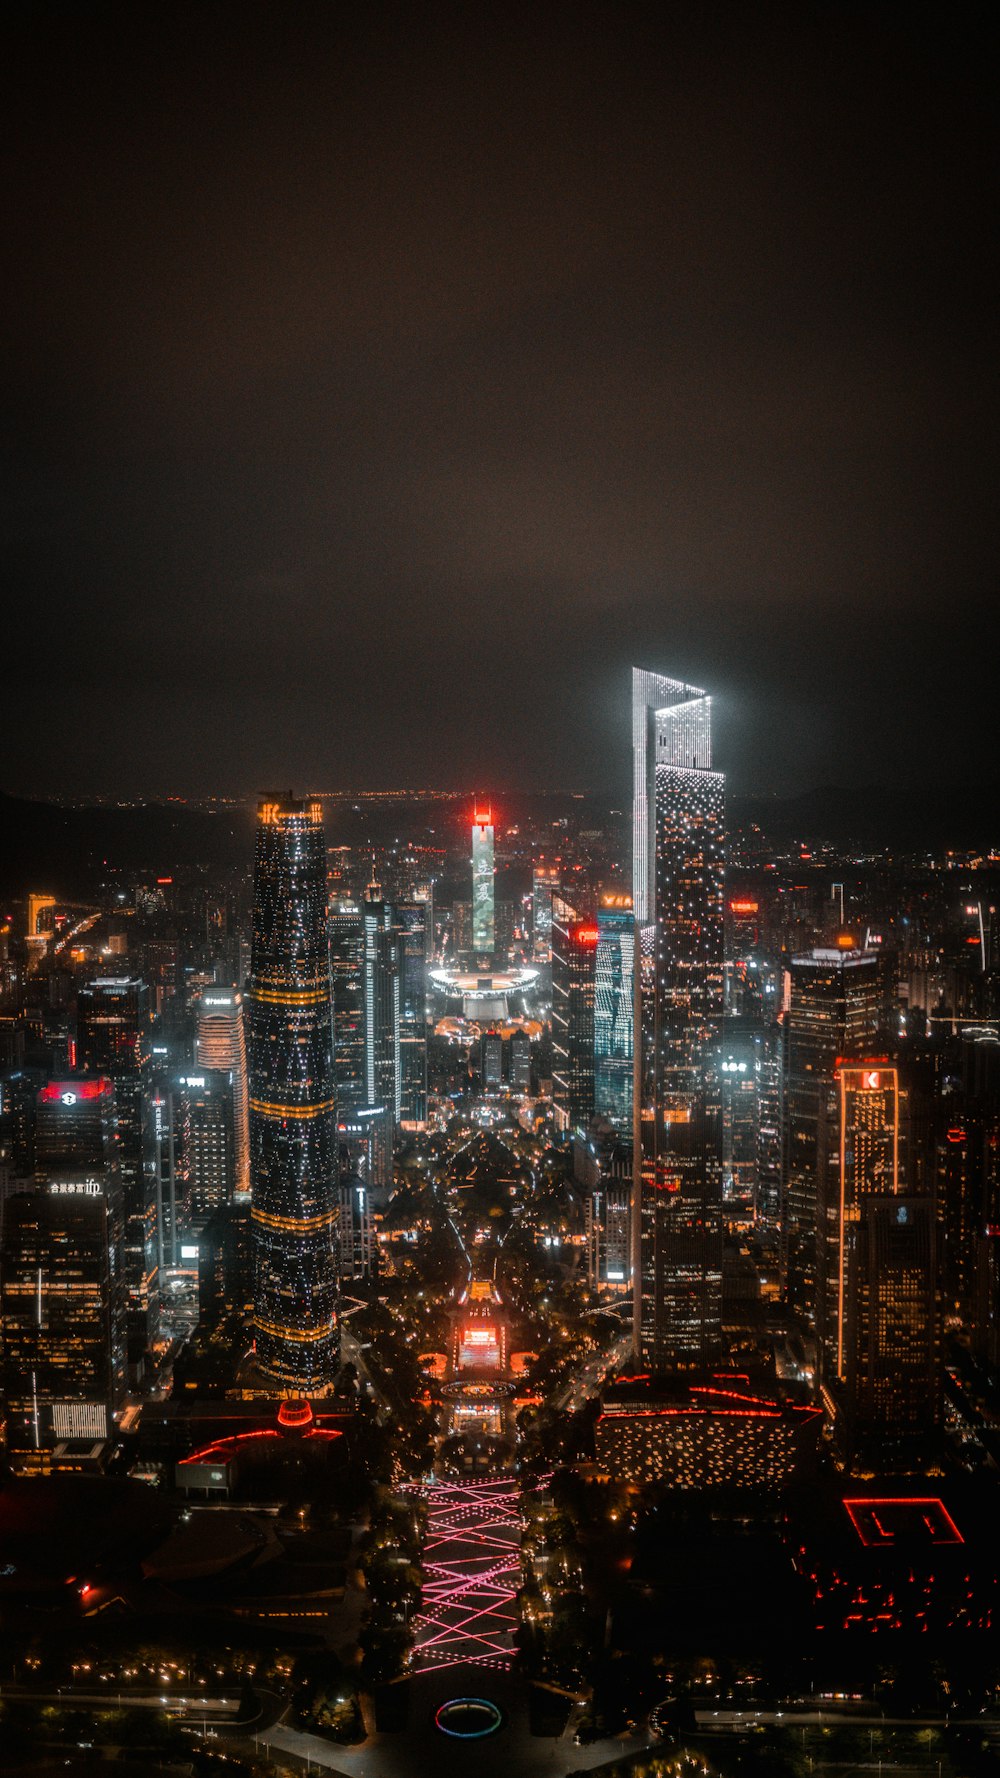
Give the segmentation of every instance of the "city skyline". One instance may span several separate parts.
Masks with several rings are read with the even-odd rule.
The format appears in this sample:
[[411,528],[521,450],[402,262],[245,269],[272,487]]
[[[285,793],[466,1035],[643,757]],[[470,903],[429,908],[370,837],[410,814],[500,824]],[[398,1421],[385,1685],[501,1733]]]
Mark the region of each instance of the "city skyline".
[[995,595],[995,76],[985,14],[792,3],[553,0],[544,7],[256,0],[66,10],[41,0],[7,32],[7,215],[0,393],[7,450],[0,883],[0,1771],[88,1778],[100,1768],[231,1778],[477,1776],[481,1778],[791,1778],[831,1771],[987,1778],[1000,1756],[1000,769],[988,737],[1000,636]]

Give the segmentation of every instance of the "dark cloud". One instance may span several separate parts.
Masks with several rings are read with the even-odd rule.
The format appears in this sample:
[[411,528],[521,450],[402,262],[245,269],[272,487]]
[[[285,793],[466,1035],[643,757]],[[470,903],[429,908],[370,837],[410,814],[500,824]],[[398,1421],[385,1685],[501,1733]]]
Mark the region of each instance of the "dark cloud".
[[970,757],[969,710],[991,694],[995,421],[990,90],[971,12],[940,10],[924,27],[881,8],[582,6],[527,9],[264,7],[33,9],[10,58],[12,165],[5,328],[10,612],[5,633],[5,775],[10,788],[243,789],[274,778],[302,783],[620,783],[628,772],[625,668],[637,659],[718,690],[721,759],[744,789],[842,779],[945,783]]

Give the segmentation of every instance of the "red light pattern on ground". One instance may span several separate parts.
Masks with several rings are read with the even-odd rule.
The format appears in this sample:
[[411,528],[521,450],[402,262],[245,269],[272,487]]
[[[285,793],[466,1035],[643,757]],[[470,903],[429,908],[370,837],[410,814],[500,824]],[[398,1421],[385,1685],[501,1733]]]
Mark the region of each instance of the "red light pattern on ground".
[[415,1670],[429,1671],[459,1663],[506,1669],[513,1660],[512,1633],[516,1626],[515,1595],[520,1583],[520,1491],[507,1479],[432,1487],[426,1491],[428,1518],[424,1550],[424,1610],[417,1621],[413,1662]]
[[963,1543],[964,1539],[940,1498],[933,1497],[845,1498],[844,1506],[862,1543],[868,1548],[892,1545],[897,1538],[927,1540],[933,1545]]

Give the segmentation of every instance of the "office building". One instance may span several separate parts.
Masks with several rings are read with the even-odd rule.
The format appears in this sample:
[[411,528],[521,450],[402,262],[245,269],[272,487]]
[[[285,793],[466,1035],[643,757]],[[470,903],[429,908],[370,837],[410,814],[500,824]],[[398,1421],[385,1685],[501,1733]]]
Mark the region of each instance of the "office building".
[[399,903],[396,908],[398,936],[400,983],[399,987],[400,1121],[405,1128],[420,1129],[426,1125],[427,1107],[427,904],[419,901]]
[[242,1195],[249,1193],[249,1112],[243,995],[235,990],[227,991],[213,987],[204,989],[198,1003],[196,1053],[197,1071],[227,1072],[232,1082],[235,1192]]
[[552,894],[559,889],[561,873],[559,867],[541,864],[534,866],[532,880],[532,927],[533,953],[537,961],[547,959],[549,954],[552,917]]
[[482,1034],[480,1048],[480,1070],[483,1087],[486,1091],[499,1091],[502,1084],[503,1037],[501,1031],[487,1031]]
[[874,1191],[860,1200],[857,1219],[846,1231],[844,1335],[842,1346],[843,1381],[834,1407],[837,1443],[853,1468],[864,1471],[909,1470],[926,1464],[941,1419],[941,1388],[935,1281],[935,1231],[933,1198]]
[[724,779],[712,769],[710,697],[679,682],[637,670],[633,674],[634,807],[633,828],[633,903],[640,950],[635,1069],[635,1199],[639,1214],[633,1218],[636,1352],[649,1370],[659,1373],[705,1365],[716,1355],[722,1339],[722,1211],[723,1141],[719,1062],[724,1000]]
[[8,1451],[15,1469],[36,1472],[62,1466],[63,1446],[83,1441],[89,1447],[108,1439],[127,1392],[127,1302],[123,1252],[124,1210],[118,1162],[113,1085],[108,1078],[76,1078],[50,1083],[39,1093],[39,1167],[36,1189],[14,1195],[6,1204],[0,1265],[0,1317],[3,1329],[3,1369]]
[[331,996],[326,905],[326,857],[320,804],[288,796],[270,797],[259,805],[255,859],[251,987],[247,998],[254,1298],[257,1361],[262,1371],[286,1391],[306,1393],[324,1387],[335,1363],[336,1227],[338,1212],[337,1151]]
[[633,1120],[634,998],[635,938],[631,905],[622,905],[626,898],[604,898],[597,912],[598,939],[595,954],[594,995],[594,1108],[598,1116],[606,1117],[615,1128],[631,1137]]
[[820,1115],[825,1096],[833,1082],[836,1060],[871,1055],[882,1020],[882,966],[877,954],[848,948],[818,948],[789,959],[782,1028],[782,1264],[784,1287],[789,1305],[811,1323],[815,1322],[817,1283],[817,1207]]
[[531,1049],[530,1038],[525,1030],[515,1030],[511,1036],[509,1044],[509,1083],[511,1092],[520,1096],[528,1096],[531,1085]]
[[723,1125],[723,1194],[730,1216],[753,1220],[757,1209],[760,1106],[759,1090],[762,1064],[763,1032],[752,1020],[729,1018],[725,1024],[720,1066]]
[[338,1253],[340,1278],[343,1283],[362,1280],[371,1276],[376,1264],[377,1245],[370,1192],[364,1180],[357,1174],[352,1174],[341,1181]]
[[590,1290],[623,1293],[632,1288],[632,1249],[631,1218],[633,1165],[631,1138],[603,1150],[594,1149],[597,1177],[591,1180],[584,1200],[588,1282]]
[[476,810],[472,826],[472,951],[477,957],[492,958],[496,944],[494,890],[494,831],[491,808],[482,811]]
[[351,1117],[366,1101],[365,1075],[364,937],[360,905],[348,899],[340,899],[332,905],[329,918],[330,948],[334,1017],[334,1054],[338,1112],[343,1117]]
[[179,1075],[173,1090],[176,1112],[175,1119],[184,1174],[187,1215],[192,1223],[200,1223],[220,1207],[230,1203],[235,1195],[236,1169],[235,1111],[231,1076],[228,1072],[206,1070],[202,1073]]
[[148,988],[143,980],[129,977],[97,978],[79,990],[77,1005],[77,1066],[88,1074],[106,1074],[114,1081],[121,1181],[125,1220],[125,1265],[129,1302],[129,1362],[138,1369],[157,1335],[159,1323],[155,1182],[153,1177],[149,1110],[152,1091],[150,1038],[151,1022]]
[[551,935],[553,1076],[553,1096],[557,1125],[563,1132],[585,1131],[594,1115],[595,958],[600,934],[595,920],[581,918],[579,911],[560,895],[554,895]]
[[369,1162],[369,1185],[388,1186],[392,1176],[392,1146],[401,1117],[400,980],[400,935],[393,908],[383,899],[380,885],[373,878],[362,904],[364,1005],[365,1009],[365,1103],[358,1112],[370,1129]]
[[860,1221],[864,1201],[872,1194],[897,1194],[901,1188],[900,1161],[900,1072],[883,1057],[862,1059],[854,1063],[839,1061],[821,1111],[818,1166],[817,1329],[823,1356],[822,1369],[824,1381],[843,1380],[845,1374],[849,1260],[855,1224]]

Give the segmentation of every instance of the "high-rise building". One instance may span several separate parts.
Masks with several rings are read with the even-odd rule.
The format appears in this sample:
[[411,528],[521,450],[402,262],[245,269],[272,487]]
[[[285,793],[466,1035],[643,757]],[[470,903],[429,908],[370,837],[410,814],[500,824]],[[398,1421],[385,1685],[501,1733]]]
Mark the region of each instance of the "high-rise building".
[[837,1059],[871,1055],[882,1020],[882,970],[877,954],[850,949],[821,948],[790,958],[782,1030],[783,1054],[782,1165],[782,1267],[788,1303],[811,1322],[816,1314],[817,1208],[820,1115],[825,1094],[832,1084]]
[[232,1081],[229,1072],[207,1070],[178,1077],[174,1090],[176,1110],[175,1122],[179,1130],[185,1180],[187,1213],[192,1222],[201,1223],[218,1208],[231,1202],[235,1194],[235,1126]]
[[247,1000],[255,1330],[257,1360],[263,1372],[289,1391],[308,1392],[324,1386],[335,1363],[336,1227],[338,1214],[337,1141],[326,892],[326,861],[321,806],[289,795],[270,797],[259,805],[255,862],[251,985]]
[[726,1020],[720,1067],[723,1120],[723,1140],[724,1198],[731,1207],[731,1215],[753,1219],[757,1206],[759,1134],[759,1090],[763,1036],[762,1028],[752,1019],[730,1018]]
[[861,1200],[858,1221],[848,1229],[845,1287],[842,1412],[836,1434],[843,1450],[854,1466],[909,1469],[925,1462],[940,1420],[941,1400],[935,1282],[935,1233],[932,1197],[873,1192]]
[[113,1084],[107,1078],[76,1078],[49,1083],[39,1094],[39,1167],[36,1190],[15,1195],[6,1203],[0,1269],[0,1319],[3,1331],[3,1367],[8,1449],[15,1468],[33,1471],[49,1469],[62,1442],[83,1440],[92,1445],[108,1438],[126,1392],[126,1290],[123,1255],[123,1200],[118,1161]]
[[577,909],[559,894],[554,896],[551,936],[553,1077],[553,1100],[558,1127],[564,1131],[585,1131],[594,1115],[595,956],[600,938],[595,920],[581,918]]
[[363,1179],[356,1173],[343,1178],[340,1188],[339,1255],[340,1278],[345,1281],[354,1281],[369,1277],[375,1267],[377,1246],[370,1193]]
[[635,946],[634,922],[630,906],[620,905],[625,898],[604,898],[597,914],[598,940],[595,955],[594,1018],[594,1108],[597,1114],[606,1117],[617,1129],[631,1137],[634,1046],[634,980]]
[[503,1037],[501,1031],[487,1031],[482,1034],[481,1043],[481,1066],[480,1070],[484,1090],[500,1090],[502,1082]]
[[846,1367],[848,1276],[853,1226],[861,1220],[864,1203],[872,1194],[897,1194],[900,1190],[900,1093],[898,1069],[882,1057],[839,1063],[820,1123],[818,1190],[817,1329],[823,1351],[823,1378],[843,1380]]
[[494,831],[491,808],[483,811],[476,809],[472,827],[472,950],[478,956],[493,956],[495,945],[494,875]]
[[212,987],[204,990],[198,1003],[197,1020],[196,1058],[198,1071],[227,1072],[232,1082],[235,1190],[238,1195],[248,1193],[250,1188],[249,1161],[249,1112],[243,995],[235,990],[228,991]]
[[704,1366],[718,1353],[722,1327],[722,1119],[719,1064],[724,1002],[724,778],[711,767],[711,699],[700,691],[661,676],[633,670],[634,805],[633,896],[637,936],[641,939],[635,1068],[635,1195],[639,1213],[633,1217],[636,1351],[652,1372]]
[[152,1090],[150,1035],[151,1021],[148,988],[143,980],[129,977],[97,978],[79,990],[77,1006],[77,1066],[88,1074],[107,1074],[114,1081],[121,1179],[125,1220],[125,1267],[129,1298],[129,1333],[130,1363],[141,1365],[143,1354],[155,1341],[159,1324],[159,1281],[157,1265],[156,1200],[149,1113]]
[[631,1138],[604,1151],[597,1157],[598,1177],[585,1196],[585,1219],[587,1248],[588,1284],[592,1290],[609,1289],[622,1294],[631,1286],[632,1247],[631,1228],[632,1170]]
[[399,990],[400,1046],[400,1121],[405,1126],[424,1127],[427,1115],[427,1027],[426,1010],[427,988],[427,904],[420,901],[398,903],[396,910],[398,934],[400,983]]
[[552,918],[552,905],[553,893],[558,890],[560,883],[560,869],[556,866],[540,865],[534,867],[532,885],[532,919],[533,951],[536,958],[545,960],[549,953]]
[[373,878],[363,903],[365,1030],[365,1078],[366,1100],[360,1114],[370,1128],[369,1185],[386,1186],[391,1182],[393,1136],[401,1117],[400,1003],[400,934],[392,907],[382,898],[381,886]]
[[366,1102],[365,1059],[364,936],[360,906],[355,902],[343,898],[331,906],[329,922],[334,1014],[334,1053],[338,1111],[341,1117],[349,1118]]
[[509,1051],[509,1082],[512,1093],[526,1095],[530,1092],[531,1078],[531,1051],[530,1038],[525,1030],[515,1030],[510,1038]]

